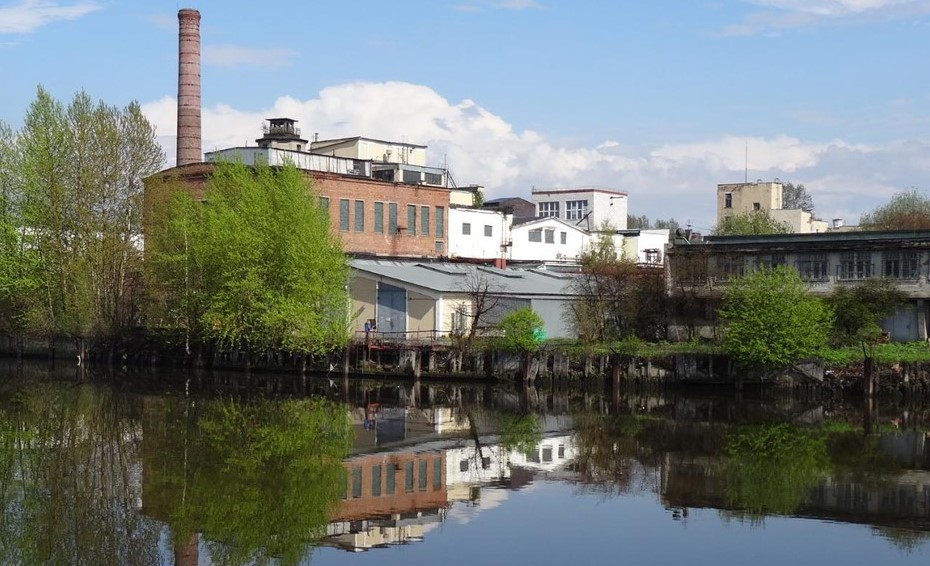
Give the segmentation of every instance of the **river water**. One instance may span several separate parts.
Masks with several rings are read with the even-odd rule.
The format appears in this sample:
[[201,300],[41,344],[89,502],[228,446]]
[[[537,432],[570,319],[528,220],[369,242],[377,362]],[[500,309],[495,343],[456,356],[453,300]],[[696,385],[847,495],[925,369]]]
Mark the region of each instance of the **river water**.
[[0,494],[4,508],[0,530],[0,564],[405,564],[695,564],[699,565],[930,564],[930,408],[900,403],[867,411],[844,400],[814,403],[786,397],[702,396],[674,391],[652,392],[618,391],[596,384],[587,387],[381,383],[328,376],[309,378],[197,374],[76,371],[0,362]]

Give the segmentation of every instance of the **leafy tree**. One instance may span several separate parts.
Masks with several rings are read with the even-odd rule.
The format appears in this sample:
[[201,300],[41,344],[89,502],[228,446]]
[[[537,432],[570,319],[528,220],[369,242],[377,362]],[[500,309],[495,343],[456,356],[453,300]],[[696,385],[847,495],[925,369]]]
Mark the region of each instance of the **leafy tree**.
[[812,197],[807,191],[804,185],[800,183],[797,185],[789,182],[782,185],[782,209],[801,209],[808,212],[813,212],[814,206]]
[[826,301],[836,314],[833,339],[838,344],[853,344],[862,340],[869,341],[876,339],[881,331],[879,324],[881,320],[894,313],[896,309],[906,303],[906,294],[899,290],[891,280],[875,278],[866,280],[854,286],[837,286]]
[[718,314],[727,325],[724,346],[737,363],[744,367],[777,367],[786,365],[813,354],[825,346],[833,321],[833,311],[819,299],[808,294],[806,286],[795,270],[780,266],[773,269],[760,269],[732,281],[725,290]]
[[572,291],[578,298],[567,306],[565,313],[567,320],[584,340],[591,343],[601,343],[615,341],[633,335],[646,339],[655,339],[664,334],[666,307],[664,277],[660,269],[639,268],[634,261],[626,259],[608,259],[609,254],[587,253],[582,258],[582,271],[572,282]]
[[542,424],[536,414],[532,412],[502,412],[497,415],[497,425],[501,446],[506,450],[515,450],[523,454],[535,451],[542,439],[543,429]]
[[[151,127],[135,101],[123,109],[93,101],[86,92],[78,92],[67,106],[52,98],[41,86],[24,120],[23,129],[14,136],[4,134],[4,157],[0,159],[0,177],[5,187],[5,257],[14,263],[13,288],[14,317],[22,331],[38,336],[71,335],[83,349],[85,339],[112,339],[136,324],[141,254],[142,179],[160,168],[165,158]],[[18,234],[12,240],[10,227]]]
[[650,229],[650,222],[649,218],[645,215],[639,216],[628,214],[627,219],[627,229]]
[[926,196],[915,187],[908,190],[896,193],[887,204],[878,207],[870,212],[862,215],[860,219],[860,226],[865,229],[872,230],[917,230],[930,229],[930,197]]
[[338,241],[331,235],[328,218],[316,201],[309,180],[291,164],[278,169],[261,164],[253,168],[238,163],[218,163],[206,188],[206,204],[196,206],[188,195],[175,195],[168,202],[168,213],[155,224],[152,280],[163,308],[153,310],[167,326],[190,331],[222,348],[242,348],[248,351],[278,349],[317,355],[345,345],[348,338],[346,319],[348,264]]
[[536,352],[540,348],[539,335],[543,328],[543,322],[540,316],[527,306],[511,312],[504,316],[499,325],[503,335],[499,338],[499,347],[505,350],[513,352],[528,353]]
[[628,215],[627,220],[627,229],[668,229],[673,236],[675,232],[680,226],[677,220],[670,218],[666,220],[657,218],[653,223],[646,215],[638,216]]
[[726,217],[714,228],[714,234],[719,236],[742,235],[753,235],[784,234],[793,232],[790,225],[776,220],[764,211],[754,211]]
[[728,457],[725,468],[727,475],[726,492],[730,504],[754,514],[793,514],[806,500],[809,492],[830,469],[826,443],[822,435],[785,424],[771,426],[742,427],[729,432],[725,452]]

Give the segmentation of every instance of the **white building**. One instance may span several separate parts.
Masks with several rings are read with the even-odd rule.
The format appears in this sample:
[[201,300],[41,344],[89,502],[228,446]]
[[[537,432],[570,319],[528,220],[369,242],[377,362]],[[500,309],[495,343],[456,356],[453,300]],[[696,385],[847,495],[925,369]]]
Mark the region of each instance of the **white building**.
[[510,222],[511,218],[498,211],[468,208],[449,208],[448,230],[449,238],[448,254],[450,258],[463,258],[492,260],[508,257],[509,251],[506,245],[510,238]]
[[507,259],[517,261],[576,262],[589,245],[589,233],[579,227],[555,217],[529,219],[525,221],[515,220],[511,226],[509,252]]
[[537,216],[558,218],[589,231],[597,230],[607,224],[613,229],[622,230],[627,228],[628,200],[627,193],[610,189],[593,187],[582,187],[578,188],[532,189],[532,202],[537,206]]

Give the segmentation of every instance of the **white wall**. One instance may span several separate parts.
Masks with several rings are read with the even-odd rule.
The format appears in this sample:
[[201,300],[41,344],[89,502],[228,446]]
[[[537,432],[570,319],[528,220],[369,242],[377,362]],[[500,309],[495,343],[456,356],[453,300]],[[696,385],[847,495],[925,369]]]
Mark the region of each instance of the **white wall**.
[[[513,227],[511,231],[512,244],[508,259],[527,261],[574,261],[588,246],[588,235],[583,231],[567,225],[554,219],[544,219],[539,221],[523,224]],[[531,242],[529,238],[531,230],[542,230],[541,242]],[[546,242],[546,231],[552,231],[552,243]],[[565,234],[566,244],[561,243],[562,234]]]
[[669,240],[669,230],[665,229],[652,229],[650,230],[640,230],[639,236],[628,236],[624,237],[622,247],[618,248],[623,250],[625,258],[633,259],[639,263],[649,263],[649,257],[647,257],[646,250],[653,249],[659,249],[659,256],[651,261],[662,266],[665,251],[665,247]]
[[[509,240],[509,218],[499,211],[459,208],[450,208],[448,212],[448,252],[450,257],[481,259],[494,259],[502,257],[502,245]],[[490,236],[486,235],[486,226],[490,226]],[[465,224],[469,227],[470,234],[465,234]]]

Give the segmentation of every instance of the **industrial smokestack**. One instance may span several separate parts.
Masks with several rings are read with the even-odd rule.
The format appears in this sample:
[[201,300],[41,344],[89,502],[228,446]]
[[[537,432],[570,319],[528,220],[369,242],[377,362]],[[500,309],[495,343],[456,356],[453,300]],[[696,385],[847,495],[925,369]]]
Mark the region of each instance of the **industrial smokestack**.
[[200,163],[202,158],[201,137],[200,34],[199,29],[201,17],[199,11],[192,9],[182,9],[178,11],[179,29],[178,107],[177,122],[177,152],[176,165],[180,166],[192,163]]

